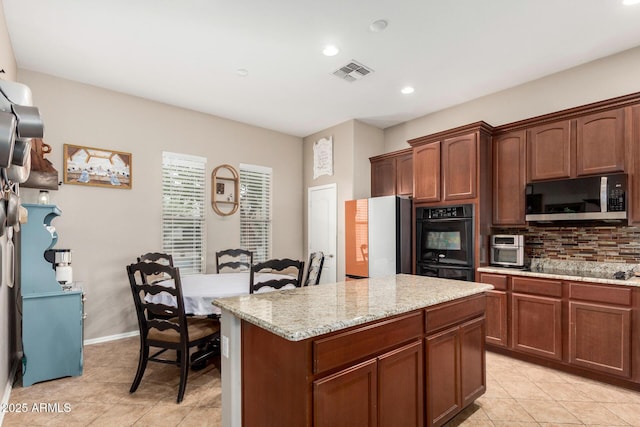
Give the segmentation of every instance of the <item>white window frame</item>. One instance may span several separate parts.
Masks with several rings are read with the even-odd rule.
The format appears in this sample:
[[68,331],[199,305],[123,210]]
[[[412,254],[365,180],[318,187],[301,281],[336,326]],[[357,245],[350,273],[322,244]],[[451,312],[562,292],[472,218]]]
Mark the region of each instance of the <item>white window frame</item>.
[[[272,239],[272,216],[273,170],[269,167],[240,163],[240,242],[242,248],[253,251],[253,262],[261,262],[271,258],[273,240]],[[249,180],[254,183],[253,190],[259,189],[261,185],[267,188],[262,188],[262,193],[258,194],[254,191],[248,195]]]
[[[206,268],[206,206],[205,202],[206,194],[206,158],[198,156],[168,152],[162,152],[162,242],[163,252],[173,255],[174,265],[180,268],[181,275],[197,274],[204,273]],[[182,202],[177,202],[175,198],[183,198]]]

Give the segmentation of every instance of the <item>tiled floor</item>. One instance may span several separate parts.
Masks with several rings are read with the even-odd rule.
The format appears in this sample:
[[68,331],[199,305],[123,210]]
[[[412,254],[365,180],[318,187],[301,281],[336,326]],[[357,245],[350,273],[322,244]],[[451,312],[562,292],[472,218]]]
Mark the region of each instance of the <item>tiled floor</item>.
[[[11,404],[25,406],[30,410],[24,413],[6,413],[3,425],[10,426],[88,426],[220,426],[221,393],[219,372],[212,365],[201,371],[191,372],[184,400],[181,404],[175,404],[178,376],[174,366],[151,363],[137,392],[131,395],[128,391],[137,364],[138,338],[128,339],[85,347],[85,370],[82,376],[41,383],[25,388],[15,387],[11,394]],[[596,382],[523,362],[489,352],[487,356],[487,392],[472,405],[450,422],[446,427],[465,426],[531,427],[536,426],[640,426],[640,393]],[[33,412],[33,403],[38,406],[43,403],[51,403],[49,410],[58,408],[59,412]]]

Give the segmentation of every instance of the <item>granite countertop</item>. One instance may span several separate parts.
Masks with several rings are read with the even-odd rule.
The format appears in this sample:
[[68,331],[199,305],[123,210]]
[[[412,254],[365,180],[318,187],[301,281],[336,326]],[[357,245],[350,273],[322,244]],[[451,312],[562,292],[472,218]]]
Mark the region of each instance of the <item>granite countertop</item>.
[[492,289],[491,285],[477,283],[402,274],[392,276],[366,279],[307,287],[295,289],[216,299],[213,304],[230,312],[239,318],[259,326],[290,341],[298,341],[354,326],[483,292]]
[[[532,261],[530,269],[526,270],[504,267],[493,266],[479,267],[477,270],[481,272],[543,278],[548,279],[566,280],[640,287],[640,277],[635,276],[635,272],[640,272],[640,266],[633,264],[580,261],[550,260],[543,259]],[[613,279],[615,272],[623,272],[628,278],[624,280]]]

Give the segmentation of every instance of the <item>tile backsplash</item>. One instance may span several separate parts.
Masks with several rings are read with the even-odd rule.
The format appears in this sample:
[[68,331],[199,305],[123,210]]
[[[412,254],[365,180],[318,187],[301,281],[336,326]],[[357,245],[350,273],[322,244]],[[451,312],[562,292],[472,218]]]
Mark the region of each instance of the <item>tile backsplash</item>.
[[525,234],[525,256],[530,259],[543,258],[562,260],[631,263],[636,264],[640,263],[640,227],[603,226],[530,226],[519,228],[493,228],[493,234]]

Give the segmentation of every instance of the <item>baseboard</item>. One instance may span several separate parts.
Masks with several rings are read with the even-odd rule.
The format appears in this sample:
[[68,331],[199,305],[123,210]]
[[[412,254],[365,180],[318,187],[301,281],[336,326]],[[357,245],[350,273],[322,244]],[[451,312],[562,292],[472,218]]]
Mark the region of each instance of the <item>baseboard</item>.
[[118,334],[107,336],[91,339],[84,340],[83,345],[89,345],[107,342],[136,336],[139,336],[139,332],[137,329],[136,331],[126,332],[127,333]]
[[[11,370],[6,383],[1,403],[0,403],[2,408],[6,408],[9,404],[11,392],[13,387],[13,383],[15,379],[16,374],[20,365],[20,359],[15,359],[12,364]],[[0,411],[0,427],[3,423],[4,415],[7,411]]]

